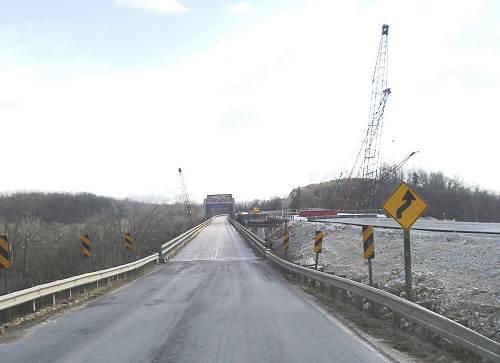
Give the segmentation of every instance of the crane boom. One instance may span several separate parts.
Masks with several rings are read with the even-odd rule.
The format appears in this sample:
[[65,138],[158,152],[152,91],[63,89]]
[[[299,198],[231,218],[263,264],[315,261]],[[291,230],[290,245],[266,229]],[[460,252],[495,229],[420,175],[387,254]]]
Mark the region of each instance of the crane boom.
[[383,24],[382,30],[372,82],[371,98],[368,125],[355,161],[346,179],[343,195],[340,205],[340,209],[345,209],[351,197],[354,186],[355,179],[363,182],[363,188],[359,207],[366,207],[370,208],[375,193],[376,183],[380,176],[380,155],[382,132],[385,109],[391,89],[387,87],[388,69],[388,35],[389,25]]
[[391,167],[387,173],[388,174],[393,174],[397,172],[408,160],[416,154],[420,152],[419,151],[415,151],[413,152],[412,152],[405,158],[399,163],[395,165],[392,168]]
[[379,175],[380,151],[383,123],[385,108],[391,89],[387,87],[388,69],[388,34],[389,26],[384,24],[382,27],[382,31],[375,68],[372,80],[372,91],[368,125],[366,133],[366,142],[364,145],[364,156],[361,168],[361,178],[365,179],[377,179]]
[[181,187],[182,199],[184,204],[186,208],[186,213],[187,213],[189,217],[191,222],[192,222],[192,213],[191,202],[187,189],[185,181],[182,170],[181,168],[178,168],[178,171],[181,183]]

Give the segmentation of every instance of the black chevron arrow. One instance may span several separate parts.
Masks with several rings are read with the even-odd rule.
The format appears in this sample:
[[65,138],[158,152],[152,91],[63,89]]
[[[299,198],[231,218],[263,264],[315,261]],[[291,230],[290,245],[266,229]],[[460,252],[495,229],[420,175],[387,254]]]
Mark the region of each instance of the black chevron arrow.
[[412,202],[413,201],[417,199],[413,196],[413,195],[409,189],[405,194],[403,198],[403,199],[405,202],[397,209],[396,214],[396,215],[398,219],[402,218],[402,214],[405,210],[409,208]]

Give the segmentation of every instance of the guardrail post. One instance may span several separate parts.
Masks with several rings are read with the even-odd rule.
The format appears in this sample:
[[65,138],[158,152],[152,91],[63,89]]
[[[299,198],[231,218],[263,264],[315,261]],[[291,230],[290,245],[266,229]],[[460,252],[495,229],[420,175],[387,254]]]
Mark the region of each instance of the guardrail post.
[[329,288],[330,295],[331,299],[335,299],[336,297],[336,288],[332,285],[330,285]]
[[32,311],[35,312],[36,310],[36,300],[34,300],[36,299],[32,300]]
[[360,310],[360,311],[363,310],[363,306],[362,297],[360,295],[356,294],[354,296],[354,303],[355,309]]
[[[378,304],[372,301],[370,301],[370,308],[372,317],[377,318],[379,318],[380,314],[381,306]],[[373,283],[372,286],[373,287],[378,289],[378,283]]]
[[56,293],[52,294],[52,306],[55,307],[56,305],[56,298],[55,294]]
[[0,311],[1,320],[0,323],[5,323],[11,320],[12,316],[12,309],[10,308],[6,309],[2,310],[4,311]]
[[420,328],[421,332],[420,334],[423,340],[427,341],[431,341],[432,339],[432,332],[429,330],[423,327]]
[[303,275],[302,278],[303,283],[306,287],[308,285],[309,279],[307,276]]
[[325,285],[325,283],[324,282],[320,282],[319,285],[320,293],[324,294],[326,290]]
[[[340,289],[341,293],[341,300],[344,302],[346,302],[348,297],[347,292],[348,291],[344,289]],[[339,277],[343,278],[347,278],[347,275],[339,275]]]
[[72,290],[70,287],[69,292],[69,299],[73,298],[72,297]]
[[[362,298],[361,296],[357,294],[353,294],[354,296],[354,305],[355,309],[360,310],[362,310]],[[357,279],[353,279],[353,281],[361,283],[361,279],[355,278]]]
[[343,302],[347,302],[348,298],[348,295],[347,290],[341,289],[341,299]]
[[401,318],[399,314],[398,314],[394,311],[392,311],[392,324],[393,328],[398,329],[402,328],[401,327]]

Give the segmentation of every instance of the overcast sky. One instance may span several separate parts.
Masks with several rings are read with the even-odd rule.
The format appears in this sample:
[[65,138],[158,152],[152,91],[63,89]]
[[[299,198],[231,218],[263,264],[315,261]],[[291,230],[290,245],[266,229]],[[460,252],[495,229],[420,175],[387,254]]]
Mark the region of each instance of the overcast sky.
[[117,197],[156,195],[173,200],[181,193],[177,169],[183,167],[189,193],[198,202],[208,193],[232,193],[238,201],[287,194],[293,187],[334,178],[353,164],[368,118],[371,81],[382,24],[389,24],[389,85],[393,90],[386,108],[381,157],[394,164],[416,149],[420,151],[406,166],[437,170],[494,191],[500,192],[499,144],[500,60],[500,1],[371,0],[367,1],[229,0],[0,0],[0,116],[3,152],[0,190],[85,191]]

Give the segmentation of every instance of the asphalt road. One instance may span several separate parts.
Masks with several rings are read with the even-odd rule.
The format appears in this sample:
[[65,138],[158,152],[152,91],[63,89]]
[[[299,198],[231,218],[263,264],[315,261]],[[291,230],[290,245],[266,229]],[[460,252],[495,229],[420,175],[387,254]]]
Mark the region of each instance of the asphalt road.
[[249,362],[387,362],[387,358],[348,329],[297,288],[288,282],[264,260],[257,256],[249,246],[237,233],[224,217],[219,217],[183,249],[174,260],[133,282],[98,299],[52,317],[32,327],[20,330],[0,341],[0,362]]
[[[469,222],[447,221],[424,219],[418,219],[411,228],[417,230],[452,232],[475,233],[492,234],[500,234],[500,223],[483,223]],[[336,223],[354,225],[371,225],[375,227],[386,228],[392,228],[403,229],[400,225],[391,218],[328,218],[311,220],[315,222]]]

